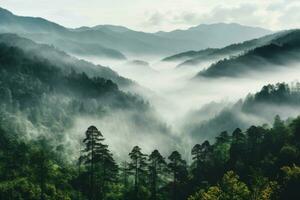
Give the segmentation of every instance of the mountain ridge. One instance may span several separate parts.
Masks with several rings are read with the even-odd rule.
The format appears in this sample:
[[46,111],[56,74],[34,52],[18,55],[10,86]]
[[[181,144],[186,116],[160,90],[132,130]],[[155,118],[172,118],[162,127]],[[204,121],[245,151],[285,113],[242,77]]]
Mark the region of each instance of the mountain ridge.
[[[3,9],[3,11],[0,10],[0,15],[9,15],[9,20],[2,18],[2,21],[0,18],[0,24],[2,27],[2,32],[10,32],[19,34],[26,33],[26,35],[21,35],[27,37],[35,41],[54,45],[61,49],[70,53],[74,53],[72,48],[66,48],[57,41],[64,40],[69,42],[79,41],[87,45],[91,44],[98,45],[98,48],[102,47],[115,50],[125,55],[158,55],[162,54],[166,55],[180,52],[192,49],[199,49],[216,46],[220,47],[230,43],[251,38],[255,38],[268,33],[268,31],[263,33],[254,28],[250,29],[254,31],[249,35],[235,33],[240,35],[237,41],[237,37],[232,34],[225,34],[227,39],[220,40],[218,36],[219,33],[212,34],[211,32],[206,33],[196,34],[197,39],[189,37],[188,29],[184,35],[186,36],[179,38],[175,38],[167,35],[163,36],[159,35],[156,33],[148,33],[140,31],[135,31],[126,27],[110,25],[99,25],[92,27],[81,27],[73,29],[68,28],[42,18],[24,17],[15,15],[12,13]],[[82,51],[91,52],[90,54],[99,56],[103,53],[99,50],[98,54],[83,46],[77,45],[76,48],[82,48]],[[205,42],[209,36],[213,42]],[[228,31],[234,33],[236,30],[228,28]],[[46,34],[37,36],[37,32]],[[227,27],[232,25],[223,25]],[[221,32],[216,30],[215,32]]]
[[220,60],[216,63],[213,64],[206,69],[198,73],[195,77],[235,77],[252,71],[254,72],[267,70],[271,64],[272,69],[292,63],[298,62],[300,59],[299,53],[300,49],[300,30],[297,29],[286,32],[278,37],[270,41],[264,45],[245,52],[237,56]]

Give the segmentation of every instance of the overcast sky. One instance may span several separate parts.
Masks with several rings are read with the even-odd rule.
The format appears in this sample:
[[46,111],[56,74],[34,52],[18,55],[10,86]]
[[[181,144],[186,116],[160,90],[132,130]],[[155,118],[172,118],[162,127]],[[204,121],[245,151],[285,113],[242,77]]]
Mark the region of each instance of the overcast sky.
[[169,30],[189,27],[204,23],[229,22],[234,22],[252,26],[258,26],[274,30],[293,28],[300,28],[300,0],[294,0],[219,0],[0,0],[0,6],[9,10],[18,15],[35,16],[39,16],[58,23],[68,27],[91,26],[101,24],[107,24],[122,25],[137,30],[148,31]]

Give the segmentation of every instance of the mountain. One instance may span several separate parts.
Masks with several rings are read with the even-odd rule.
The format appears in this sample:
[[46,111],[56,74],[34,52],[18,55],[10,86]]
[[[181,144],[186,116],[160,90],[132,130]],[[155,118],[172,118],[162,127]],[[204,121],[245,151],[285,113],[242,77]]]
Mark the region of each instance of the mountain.
[[81,42],[81,40],[73,40],[69,37],[71,30],[62,26],[44,19],[42,18],[27,17],[23,17],[17,16],[10,12],[4,9],[0,8],[0,32],[5,33],[16,33],[29,38],[35,41],[42,43],[50,44],[55,46],[63,50],[73,54],[86,55],[111,58],[114,59],[126,59],[126,57],[120,52],[114,49],[108,48],[96,43],[91,43]]
[[45,19],[37,17],[20,17],[15,15],[11,12],[5,9],[1,8],[0,9],[0,22],[1,26],[0,28],[1,32],[11,32],[9,31],[18,32],[39,33],[58,33],[56,32],[66,33],[68,30],[64,27],[57,24],[49,21]]
[[198,51],[192,51],[194,50],[183,52],[178,54],[172,55],[162,59],[162,61],[167,62],[182,62],[186,60],[190,60],[196,58],[204,56],[203,57],[209,56],[209,55],[217,50],[216,48],[208,48]]
[[43,44],[38,44],[28,39],[20,37],[14,34],[0,34],[0,42],[12,47],[17,47],[28,53],[28,56],[35,58],[35,57],[39,57],[43,59],[51,60],[53,62],[61,69],[66,72],[74,71],[78,73],[82,73],[83,72],[92,77],[95,76],[100,77],[111,80],[118,84],[120,88],[125,88],[136,84],[132,81],[120,76],[114,71],[107,67],[102,66],[93,64],[83,60],[79,60],[74,57],[70,56],[64,52],[57,49],[55,47]]
[[[258,28],[253,28],[235,24],[224,24],[202,25],[185,30],[179,30],[170,32],[148,33],[132,30],[122,26],[102,25],[91,27],[82,27],[75,29],[67,28],[41,18],[25,17],[17,16],[4,9],[0,9],[0,32],[10,32],[20,34],[37,42],[51,44],[69,53],[84,55],[88,55],[118,59],[124,59],[128,55],[168,55],[190,50],[204,49],[210,47],[220,47],[228,45],[234,42],[240,42],[270,33],[270,31]],[[180,37],[176,35],[179,31]]]
[[255,39],[246,41],[241,43],[233,44],[230,45],[223,48],[210,48],[198,51],[190,51],[184,52],[167,57],[163,59],[162,60],[162,61],[167,62],[179,62],[178,67],[188,66],[192,66],[196,67],[207,61],[216,61],[222,59],[231,57],[261,46],[269,44],[271,41],[284,35],[288,33],[290,31],[281,31],[283,32],[278,32],[273,34],[267,35],[260,38]]
[[[258,124],[268,124],[272,123],[274,116],[278,115],[284,118],[295,117],[299,115],[300,101],[300,83],[298,82],[290,85],[283,83],[279,83],[274,85],[270,84],[262,87],[262,89],[254,94],[250,94],[242,100],[239,101],[233,104],[215,103],[208,104],[201,109],[190,113],[186,117],[188,122],[185,126],[185,130],[195,139],[211,139],[223,131],[233,132],[237,127],[244,129],[255,123]],[[203,120],[204,116],[208,120]]]
[[[176,52],[176,50],[194,48],[192,42],[177,40],[173,40],[158,36],[154,34],[135,31],[129,29],[124,32],[124,29],[108,25],[92,27],[92,28],[85,27],[77,29],[69,29],[67,28],[41,18],[25,17],[17,16],[4,9],[0,9],[0,26],[1,24],[0,32],[10,32],[20,34],[37,42],[51,44],[68,52],[74,54],[80,52],[77,49],[81,47],[80,51],[88,53],[92,55],[97,55],[94,51],[90,52],[84,47],[93,44],[94,50],[96,46],[101,52],[99,54],[106,49],[110,49],[119,52],[121,51],[130,54],[157,54],[169,52]],[[76,46],[75,50],[71,47]],[[112,54],[110,57],[115,58]]]
[[266,45],[257,47],[251,50],[245,52],[240,55],[229,58],[226,58],[215,63],[206,69],[198,73],[196,77],[233,77],[246,75],[252,72],[260,72],[277,69],[281,67],[285,67],[290,64],[294,64],[300,61],[300,30],[293,30],[283,34],[267,43]]
[[[122,91],[114,81],[120,84],[128,83],[127,79],[120,77],[110,69],[75,59],[66,54],[46,45],[38,45],[27,39],[19,38],[15,35],[6,34],[0,36],[0,123],[5,131],[25,139],[35,139],[41,137],[45,137],[57,147],[62,144],[66,147],[65,153],[74,148],[84,133],[83,127],[92,123],[100,127],[103,132],[111,138],[110,143],[116,143],[115,148],[121,146],[129,151],[133,144],[148,145],[152,138],[161,138],[161,141],[169,142],[176,139],[170,135],[170,130],[160,119],[149,103],[139,96]],[[132,142],[119,139],[124,137],[132,138]],[[120,155],[121,151],[113,150]],[[77,152],[75,148],[71,150]]]
[[245,26],[239,24],[233,23],[228,24],[226,23],[218,23],[214,24],[202,24],[198,26],[192,27],[186,30],[177,30],[169,32],[156,32],[157,35],[175,39],[179,39],[188,38],[202,45],[197,48],[199,49],[208,48],[206,47],[214,48],[218,48],[226,46],[235,43],[239,43],[243,41],[261,37],[271,33],[271,31],[262,28]]
[[80,31],[93,30],[103,30],[105,29],[115,32],[123,33],[129,31],[133,31],[129,29],[128,28],[123,26],[109,25],[96,25],[98,26],[88,27],[84,26],[84,27],[75,28],[74,30]]

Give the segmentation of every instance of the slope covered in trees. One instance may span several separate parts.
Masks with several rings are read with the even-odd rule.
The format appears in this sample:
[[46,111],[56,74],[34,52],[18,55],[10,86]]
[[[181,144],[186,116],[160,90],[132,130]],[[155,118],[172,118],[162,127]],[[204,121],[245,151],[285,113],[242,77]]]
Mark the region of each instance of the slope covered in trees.
[[247,52],[241,55],[230,58],[226,58],[215,63],[210,66],[206,69],[198,73],[196,77],[231,77],[246,76],[250,73],[261,72],[288,67],[288,65],[294,64],[298,62],[300,58],[299,56],[300,46],[300,30],[294,30],[276,39],[271,41],[271,43],[254,49]]
[[143,153],[140,147],[134,146],[123,165],[115,161],[110,151],[110,147],[106,145],[103,135],[96,127],[90,126],[83,137],[81,150],[77,148],[78,162],[66,163],[61,150],[52,146],[43,138],[24,142],[17,137],[1,129],[0,140],[0,169],[0,199],[29,199],[36,200],[45,199],[108,200],[169,200],[214,200],[218,199],[225,200],[250,200],[254,199],[275,200],[296,200],[300,198],[299,188],[300,184],[300,136],[300,117],[284,122],[277,116],[272,127],[252,126],[243,131],[237,127],[231,135],[224,131],[218,135],[214,143],[200,141],[191,149],[192,162],[188,164],[177,150],[173,151],[167,158],[161,155],[158,150],[154,150],[149,156]]
[[187,65],[196,66],[204,62],[214,60],[219,60],[228,57],[243,53],[243,52],[248,51],[255,48],[269,44],[271,41],[286,34],[291,31],[284,31],[280,32],[268,35],[255,39],[246,41],[241,43],[231,44],[225,47],[221,48],[210,48],[198,51],[190,51],[184,52],[164,58],[162,61],[177,61],[181,63],[177,66],[183,66]]
[[[210,139],[215,134],[224,130],[232,131],[237,127],[244,129],[253,124],[270,124],[270,123],[275,115],[279,115],[285,118],[298,116],[300,108],[300,88],[299,83],[295,83],[292,85],[288,85],[284,83],[279,83],[275,85],[266,85],[258,92],[254,94],[250,94],[243,100],[241,100],[233,104],[228,103],[227,105],[215,103],[208,105],[202,109],[191,113],[186,116],[187,122],[184,129],[194,138],[205,139]],[[203,116],[204,114],[207,118],[203,120]]]
[[80,40],[76,41],[67,38],[70,34],[71,30],[60,25],[49,21],[45,19],[41,18],[27,17],[23,17],[17,16],[7,10],[0,8],[0,22],[1,26],[0,28],[0,32],[5,33],[12,33],[21,34],[36,41],[54,45],[59,48],[73,54],[82,55],[88,55],[93,56],[104,57],[114,59],[126,59],[122,53],[115,49],[109,48],[97,43],[90,43],[80,42]]
[[[65,152],[77,146],[79,136],[75,134],[78,124],[77,120],[84,121],[87,119],[96,119],[101,122],[114,117],[114,121],[109,121],[104,124],[108,126],[114,123],[125,123],[122,125],[126,131],[121,133],[120,131],[114,130],[113,135],[122,137],[120,134],[137,135],[141,132],[156,135],[160,135],[161,138],[168,137],[170,132],[167,126],[159,120],[154,110],[139,96],[124,92],[120,90],[117,84],[110,80],[97,76],[97,74],[90,76],[85,73],[85,68],[80,72],[76,70],[82,63],[95,68],[95,73],[97,67],[83,61],[75,64],[67,60],[50,60],[31,52],[24,51],[16,47],[8,46],[4,43],[0,43],[0,92],[1,96],[0,105],[0,120],[3,129],[11,134],[18,134],[22,137],[27,139],[36,138],[42,135],[49,139],[49,143],[53,143],[57,146],[65,144],[67,148]],[[143,136],[147,141],[147,134]],[[124,146],[129,145],[128,141]]]
[[134,83],[130,80],[120,76],[115,72],[109,68],[99,65],[95,65],[91,63],[87,62],[83,60],[79,60],[52,46],[42,44],[38,44],[28,39],[20,37],[14,34],[0,34],[0,42],[4,43],[8,46],[17,47],[21,49],[26,52],[26,56],[31,57],[29,58],[34,59],[37,57],[42,59],[46,59],[57,67],[61,68],[64,73],[68,73],[73,70],[79,73],[85,72],[88,76],[97,77],[102,77],[106,79],[109,79],[113,81],[118,84],[121,88],[134,85]]

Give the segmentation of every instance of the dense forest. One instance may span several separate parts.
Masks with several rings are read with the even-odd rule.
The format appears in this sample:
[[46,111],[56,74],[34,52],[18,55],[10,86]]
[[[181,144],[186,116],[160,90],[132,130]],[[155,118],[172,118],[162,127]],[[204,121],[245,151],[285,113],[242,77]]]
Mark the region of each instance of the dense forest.
[[132,86],[134,83],[130,80],[126,78],[119,76],[116,72],[112,70],[108,67],[106,67],[99,65],[95,65],[91,63],[84,60],[80,60],[76,58],[71,56],[57,48],[53,46],[48,45],[39,43],[36,43],[29,39],[23,37],[17,36],[19,35],[8,33],[0,34],[0,42],[5,44],[7,46],[12,47],[16,47],[20,49],[25,52],[27,57],[34,59],[38,58],[43,60],[47,60],[52,63],[56,67],[61,69],[63,73],[68,73],[73,70],[79,73],[83,72],[89,76],[98,77],[102,77],[106,79],[112,80],[113,82],[117,83],[119,87],[125,87]]
[[271,68],[285,68],[289,65],[297,63],[299,60],[299,47],[300,43],[299,38],[300,30],[295,30],[281,35],[265,45],[240,53],[240,55],[234,56],[220,60],[210,66],[206,69],[198,73],[197,77],[235,77],[249,75],[249,72],[260,72],[267,71]]
[[[145,32],[150,24],[160,26],[166,23],[155,23],[162,17],[171,22],[181,23],[180,15],[172,17],[171,11],[166,19],[158,13],[149,18],[149,23],[142,23],[143,31],[135,31],[123,26],[101,25],[90,27],[68,28],[42,18],[17,16],[5,9],[0,8],[0,200],[300,200],[300,83],[298,79],[300,55],[300,29],[275,32],[266,29],[230,23],[204,24],[188,28],[171,31]],[[77,19],[82,13],[76,13],[70,21]],[[184,14],[185,21],[195,17]],[[131,10],[127,1],[124,11]],[[216,8],[212,15],[219,15]],[[66,20],[68,14],[64,11],[63,16]],[[168,54],[177,54],[162,59]],[[102,63],[110,63],[108,68]],[[236,13],[235,9],[229,12]]]
[[271,43],[275,40],[282,37],[294,31],[290,30],[288,31],[282,31],[251,40],[245,41],[241,43],[233,44],[230,45],[222,48],[210,48],[198,51],[189,51],[174,55],[162,59],[162,61],[180,61],[180,63],[177,67],[182,67],[186,65],[188,65],[196,67],[205,62],[212,61],[217,61],[226,58],[235,56],[256,48],[267,45]]
[[234,103],[214,103],[208,104],[200,109],[190,113],[184,118],[188,119],[183,129],[194,138],[205,140],[210,138],[211,136],[215,136],[220,132],[224,130],[231,132],[237,127],[245,129],[253,124],[268,124],[272,123],[274,116],[279,115],[283,118],[295,117],[299,115],[300,101],[300,82],[293,82],[289,84],[285,83],[269,84],[262,87],[261,90],[253,94],[249,94],[243,99],[238,100]]
[[36,140],[24,141],[1,129],[0,140],[0,181],[0,199],[30,199],[34,200],[63,199],[115,200],[128,199],[155,200],[164,199],[181,200],[185,199],[192,200],[264,200],[279,199],[298,200],[300,196],[300,153],[300,117],[285,122],[276,115],[272,129],[261,126],[252,126],[243,131],[238,128],[230,134],[225,131],[217,136],[214,143],[206,141],[195,145],[191,150],[193,162],[188,164],[177,150],[166,157],[160,154],[159,150],[155,150],[149,155],[144,154],[140,147],[135,146],[123,162],[116,162],[113,156],[105,142],[103,134],[94,126],[88,127],[82,144],[82,148],[78,150],[78,158],[70,163],[66,162],[59,148],[54,148],[42,137]]
[[[69,199],[82,200],[119,200],[123,199],[134,200],[161,200],[165,199],[180,200],[216,200],[238,200],[299,199],[300,173],[300,118],[291,119],[284,121],[276,116],[272,127],[264,126],[252,126],[244,131],[238,128],[233,131],[219,133],[215,139],[210,141],[196,140],[196,145],[191,149],[192,163],[187,159],[180,146],[176,147],[168,156],[160,153],[160,145],[147,156],[139,146],[133,146],[127,157],[116,158],[104,139],[104,135],[94,126],[87,127],[87,131],[81,135],[79,145],[72,148],[65,142],[66,138],[65,130],[73,125],[73,117],[87,114],[99,117],[117,109],[138,110],[139,115],[132,120],[139,119],[142,126],[160,129],[167,129],[148,114],[150,106],[137,96],[122,92],[114,82],[103,78],[91,77],[84,73],[72,70],[68,73],[51,61],[37,55],[33,56],[19,48],[1,43],[0,48],[0,60],[1,66],[0,81],[0,91],[1,95],[0,110],[0,199],[65,200]],[[285,103],[292,105],[298,105],[299,94],[297,85],[291,89],[287,84],[282,84],[264,86],[261,91],[247,97],[240,107],[244,112],[256,112],[257,105],[279,105]]]
[[[99,119],[111,116],[117,124],[118,120],[128,124],[128,128],[124,125],[128,132],[122,131],[121,135],[131,134],[131,138],[136,132],[151,133],[151,137],[163,133],[166,138],[169,130],[167,126],[156,118],[156,114],[148,103],[139,96],[135,94],[123,92],[116,83],[109,79],[105,78],[107,74],[100,66],[98,71],[95,66],[94,70],[89,71],[88,67],[92,65],[85,62],[74,63],[66,59],[70,57],[53,56],[55,60],[46,58],[38,53],[38,50],[43,53],[39,48],[35,51],[26,51],[21,48],[1,43],[0,48],[0,122],[4,130],[14,135],[19,135],[25,139],[33,139],[41,135],[47,136],[48,142],[60,146],[65,144],[65,154],[74,154],[72,149],[76,148],[80,136],[73,132],[77,130],[72,129],[76,124],[76,120]],[[83,71],[78,70],[82,63]],[[119,132],[118,130],[110,134],[115,135]],[[127,149],[129,150],[132,144],[128,145]],[[94,76],[90,75],[94,72]]]

